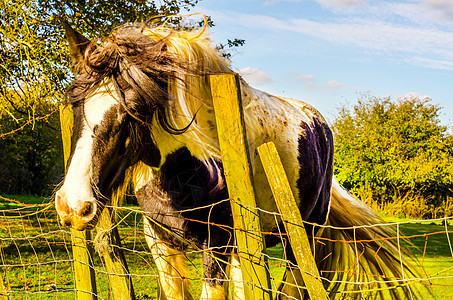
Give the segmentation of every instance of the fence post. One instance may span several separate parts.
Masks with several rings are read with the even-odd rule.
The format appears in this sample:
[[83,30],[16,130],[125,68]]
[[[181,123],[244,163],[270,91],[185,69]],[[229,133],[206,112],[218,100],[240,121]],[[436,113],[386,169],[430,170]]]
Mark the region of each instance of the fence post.
[[313,257],[310,245],[304,226],[301,215],[291,190],[287,177],[276,148],[273,142],[269,142],[258,147],[258,151],[267,177],[279,211],[282,218],[287,233],[289,237],[289,241],[295,256],[298,265],[301,270],[302,277],[311,299],[327,299],[327,294],[320,279],[320,275]]
[[[104,259],[105,264],[108,274],[110,286],[113,294],[113,298],[117,300],[135,300],[135,295],[131,278],[123,251],[119,248],[121,244],[119,233],[115,224],[113,212],[109,209],[105,208],[100,217],[96,228],[98,233],[105,234],[104,236],[107,240],[108,246],[100,253]],[[112,244],[117,246],[119,247],[112,246]]]
[[[71,228],[71,233],[72,249],[74,262],[75,282],[78,300],[92,300],[97,299],[97,294],[95,276],[92,257],[93,253],[93,248],[85,242],[91,239],[91,233],[88,231],[78,231]],[[60,106],[60,118],[65,168],[69,158],[71,146],[71,140],[73,124],[72,106]]]
[[264,252],[265,244],[260,223],[259,212],[256,208],[255,196],[251,173],[245,130],[239,79],[236,73],[211,75],[210,80],[220,146],[224,171],[230,197],[235,230],[235,234],[244,282],[245,299],[271,299],[270,277],[267,265],[267,260]]
[[4,287],[3,279],[1,273],[0,274],[0,300],[8,300],[8,295],[5,285]]

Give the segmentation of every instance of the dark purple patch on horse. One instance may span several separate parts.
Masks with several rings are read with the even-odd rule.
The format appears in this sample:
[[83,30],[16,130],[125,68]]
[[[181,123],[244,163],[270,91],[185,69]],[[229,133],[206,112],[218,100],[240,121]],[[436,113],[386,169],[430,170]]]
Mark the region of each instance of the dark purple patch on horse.
[[[298,159],[300,167],[299,176],[297,182],[297,186],[299,190],[300,205],[300,209],[303,219],[310,222],[321,224],[325,223],[327,216],[329,206],[333,171],[333,136],[326,123],[315,117],[312,127],[304,122],[301,125],[303,132],[298,141]],[[306,231],[310,234],[309,227]]]

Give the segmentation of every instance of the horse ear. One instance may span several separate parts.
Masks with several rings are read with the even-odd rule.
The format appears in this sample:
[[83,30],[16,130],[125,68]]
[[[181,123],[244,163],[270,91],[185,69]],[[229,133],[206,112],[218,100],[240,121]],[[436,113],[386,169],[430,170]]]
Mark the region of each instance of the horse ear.
[[70,54],[72,59],[73,65],[77,67],[83,62],[84,58],[84,54],[87,47],[91,44],[90,40],[78,32],[71,27],[68,22],[64,21],[63,24],[65,31],[66,37],[69,43]]

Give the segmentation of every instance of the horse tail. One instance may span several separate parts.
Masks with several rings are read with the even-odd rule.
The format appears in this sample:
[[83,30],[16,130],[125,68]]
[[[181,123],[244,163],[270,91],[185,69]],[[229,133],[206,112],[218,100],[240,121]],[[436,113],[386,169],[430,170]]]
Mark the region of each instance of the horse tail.
[[365,299],[369,298],[394,299],[419,299],[418,292],[413,290],[408,283],[407,278],[422,278],[413,266],[405,257],[415,257],[410,252],[402,247],[396,237],[394,230],[384,224],[383,220],[376,215],[372,209],[351,195],[334,179],[332,186],[330,211],[326,226],[318,235],[315,251],[315,256],[321,275],[325,279],[325,285],[329,292],[331,298]]

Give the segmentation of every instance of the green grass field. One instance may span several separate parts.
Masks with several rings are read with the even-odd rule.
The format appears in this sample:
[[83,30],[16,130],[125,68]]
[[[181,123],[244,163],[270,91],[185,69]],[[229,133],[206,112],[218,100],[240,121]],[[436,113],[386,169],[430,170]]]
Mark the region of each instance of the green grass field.
[[[58,225],[54,208],[42,211],[43,207],[25,207],[17,203],[0,200],[0,274],[11,299],[75,299],[74,275],[69,233]],[[426,277],[431,278],[430,282],[433,296],[424,292],[424,299],[453,299],[453,261],[452,248],[446,232],[451,230],[450,225],[446,226],[443,222],[422,221],[399,224],[400,235],[410,237],[411,249],[415,254]],[[126,249],[125,254],[131,274],[137,299],[156,299],[157,291],[157,272],[143,238],[140,214],[132,212],[127,217],[124,223],[119,227],[123,245]],[[283,259],[284,253],[283,248],[279,245],[268,249],[267,254],[274,259],[269,260],[273,289],[278,286],[284,271]],[[193,251],[188,254],[189,262],[189,273],[192,280],[192,292],[195,299],[201,291],[202,268],[201,252]],[[94,262],[97,273],[97,288],[100,299],[112,299],[104,266],[98,255],[94,254]],[[49,201],[38,197],[22,196],[4,196],[29,204],[40,204]],[[389,222],[404,222],[409,220],[383,216]],[[453,242],[453,235],[449,235]]]
[[453,242],[453,226],[450,220],[447,224],[441,221],[432,221],[428,220],[415,222],[407,219],[402,219],[391,216],[384,216],[385,220],[390,223],[397,222],[402,222],[400,228],[402,235],[407,236],[412,244],[408,246],[415,255],[426,277],[433,278],[429,281],[433,297],[427,294],[425,299],[453,299],[453,246],[451,242]]

